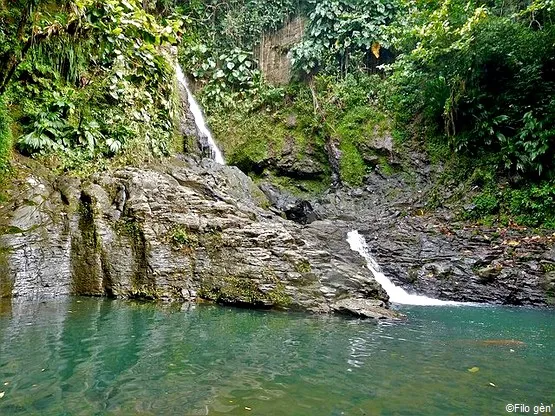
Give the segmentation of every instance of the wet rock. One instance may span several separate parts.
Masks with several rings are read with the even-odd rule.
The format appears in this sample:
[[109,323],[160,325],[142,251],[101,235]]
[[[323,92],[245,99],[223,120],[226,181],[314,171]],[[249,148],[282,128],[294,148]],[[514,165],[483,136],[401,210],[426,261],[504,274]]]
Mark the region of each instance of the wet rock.
[[388,314],[383,314],[383,304],[372,300],[364,299],[357,299],[352,298],[348,299],[343,299],[337,302],[333,305],[333,309],[338,313],[353,316],[355,317],[370,318],[378,320],[396,320],[401,318],[401,315],[392,311]]
[[490,281],[494,279],[498,276],[499,276],[502,270],[502,268],[498,266],[486,266],[488,267],[481,268],[475,271],[476,275],[483,279],[487,281]]
[[265,163],[264,167],[277,172],[279,174],[288,177],[298,179],[320,179],[326,172],[325,168],[319,160],[313,149],[309,147],[304,148],[300,148],[298,143],[290,136],[285,138],[285,143],[282,149],[273,152]]
[[390,134],[378,135],[376,134],[375,136],[369,144],[369,147],[379,153],[387,155],[391,155],[393,152],[393,139]]
[[[248,190],[257,188],[250,179],[235,168],[197,165],[175,159],[160,166],[140,169],[127,168],[111,173],[98,174],[83,182],[64,178],[56,179],[29,174],[29,186],[23,190],[24,198],[14,199],[10,206],[1,209],[5,225],[19,228],[12,234],[2,227],[1,246],[7,268],[1,275],[2,296],[34,297],[79,294],[191,301],[200,298],[241,306],[288,308],[323,313],[355,311],[362,316],[391,316],[387,309],[387,295],[375,280],[358,255],[350,250],[346,241],[346,232],[329,222],[315,221],[306,229],[263,208],[265,195],[256,197]],[[350,307],[337,301],[345,302],[352,298],[357,300]]]
[[365,236],[372,254],[384,273],[395,283],[410,292],[445,300],[520,305],[554,305],[554,284],[548,277],[555,262],[555,239],[550,231],[534,236],[533,231],[515,228],[499,229],[453,221],[453,211],[439,210],[425,214],[421,202],[432,187],[426,175],[412,177],[409,182],[406,177],[395,175],[384,177],[373,173],[368,176],[365,188],[361,190],[337,189],[316,201],[313,205],[318,216],[348,230],[357,229]]

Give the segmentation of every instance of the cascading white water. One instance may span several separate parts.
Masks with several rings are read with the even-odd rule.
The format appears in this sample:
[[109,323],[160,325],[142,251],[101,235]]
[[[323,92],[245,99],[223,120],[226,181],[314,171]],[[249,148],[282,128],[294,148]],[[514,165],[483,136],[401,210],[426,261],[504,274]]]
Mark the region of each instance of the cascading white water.
[[364,237],[354,230],[348,233],[347,241],[353,251],[356,251],[364,257],[367,262],[367,266],[374,276],[376,280],[388,294],[391,302],[395,303],[413,305],[460,305],[460,302],[448,301],[444,301],[419,295],[410,294],[402,288],[397,286],[383,274],[375,260],[371,257],[368,246]]
[[206,124],[201,108],[194,97],[190,89],[186,78],[179,64],[176,64],[176,73],[178,81],[183,85],[187,92],[190,110],[193,115],[197,129],[200,135],[205,138],[215,161],[220,164],[225,165],[225,161],[221,152],[212,136],[212,135]]

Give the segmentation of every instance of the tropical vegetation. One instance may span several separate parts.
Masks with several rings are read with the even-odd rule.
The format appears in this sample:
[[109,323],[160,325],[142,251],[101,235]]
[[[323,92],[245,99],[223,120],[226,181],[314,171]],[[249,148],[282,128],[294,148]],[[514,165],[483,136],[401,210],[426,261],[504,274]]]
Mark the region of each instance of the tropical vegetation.
[[[437,185],[451,186],[453,179],[471,189],[472,207],[462,215],[468,219],[555,227],[555,2],[551,0],[424,1],[416,0],[282,0],[271,2],[259,0],[107,0],[15,0],[0,2],[0,170],[8,171],[13,151],[38,158],[63,170],[101,169],[112,163],[137,163],[182,149],[176,133],[172,46],[178,46],[179,61],[193,80],[217,136],[221,138],[229,160],[257,176],[256,162],[284,144],[283,136],[294,141],[299,159],[309,154],[323,166],[318,182],[331,184],[330,148],[341,153],[338,171],[341,184],[360,186],[369,173],[377,169],[385,175],[397,172],[388,157],[368,155],[366,143],[377,132],[388,130],[398,148],[410,159],[411,148],[426,152],[431,162],[444,166]],[[272,85],[266,81],[258,59],[257,48],[263,35],[275,32],[296,16],[304,20],[304,36],[287,50],[292,63],[291,81],[286,85]],[[435,199],[430,207],[443,203]]]

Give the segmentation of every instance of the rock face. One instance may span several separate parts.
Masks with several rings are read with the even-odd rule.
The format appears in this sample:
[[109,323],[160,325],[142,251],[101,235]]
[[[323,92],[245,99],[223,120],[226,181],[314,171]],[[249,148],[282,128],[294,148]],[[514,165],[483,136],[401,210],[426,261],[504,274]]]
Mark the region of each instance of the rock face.
[[308,224],[318,219],[310,202],[306,200],[296,197],[280,189],[268,182],[264,182],[259,185],[260,188],[265,195],[272,206],[277,212],[281,213],[288,219],[301,224]]
[[143,169],[127,168],[82,180],[66,176],[54,178],[43,168],[25,160],[20,175],[8,191],[9,201],[0,206],[0,297],[51,297],[72,294],[192,301],[202,299],[243,306],[288,308],[323,313],[333,312],[378,318],[395,316],[387,308],[388,298],[357,253],[351,251],[345,239],[349,230],[358,229],[366,238],[372,254],[390,279],[408,291],[446,300],[522,305],[553,305],[555,300],[555,233],[540,234],[519,228],[495,229],[456,222],[448,209],[425,214],[424,195],[432,187],[424,168],[411,178],[402,173],[385,176],[377,169],[366,177],[364,188],[337,188],[317,200],[307,201],[288,195],[268,183],[259,188],[237,168],[221,166],[209,161],[196,162],[175,159]]
[[377,172],[369,175],[364,188],[349,190],[335,190],[319,200],[313,202],[316,214],[331,221],[343,220],[347,227],[358,230],[365,236],[372,254],[384,272],[393,282],[411,292],[445,300],[516,305],[555,305],[555,234],[551,231],[539,232],[520,228],[497,229],[455,221],[450,210],[438,210],[424,215],[423,194],[431,188],[424,175],[416,176],[407,181],[406,175],[391,175],[386,177]]
[[53,178],[35,169],[25,169],[11,191],[11,202],[2,207],[0,292],[2,296],[45,297],[73,294],[193,301],[201,298],[234,305],[298,309],[321,313],[337,312],[377,318],[394,316],[387,309],[387,296],[345,241],[346,233],[331,222],[317,221],[305,228],[261,208],[260,204],[268,204],[264,195],[239,169],[206,162],[204,167],[186,161],[172,160],[162,166],[141,169],[127,168],[112,173],[98,174],[85,181],[67,177]]

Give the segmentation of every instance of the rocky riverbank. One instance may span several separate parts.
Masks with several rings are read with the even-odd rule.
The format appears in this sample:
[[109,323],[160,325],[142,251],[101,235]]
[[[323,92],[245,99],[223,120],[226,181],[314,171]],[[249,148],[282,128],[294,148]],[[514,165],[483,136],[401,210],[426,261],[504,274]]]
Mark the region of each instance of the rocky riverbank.
[[[546,306],[555,304],[555,233],[551,230],[536,230],[523,227],[490,227],[474,223],[457,220],[453,212],[461,206],[454,204],[449,207],[432,211],[427,210],[423,202],[432,185],[425,174],[409,179],[403,173],[386,176],[375,172],[367,176],[364,187],[353,189],[336,189],[319,198],[307,202],[311,208],[305,220],[313,218],[325,219],[344,228],[357,229],[365,236],[374,257],[386,275],[396,284],[411,292],[445,300],[513,305],[533,305]],[[301,201],[297,201],[286,206],[301,206]],[[286,198],[276,199],[283,204]]]
[[350,250],[345,240],[346,229],[323,220],[306,228],[278,216],[264,208],[268,203],[263,193],[238,169],[204,161],[201,166],[193,160],[168,160],[159,165],[141,169],[127,168],[110,173],[97,174],[86,180],[68,176],[54,177],[34,162],[22,159],[19,176],[8,191],[9,201],[2,206],[0,290],[3,297],[23,297],[40,298],[73,294],[187,301],[202,299],[241,306],[274,307],[325,313],[334,312],[376,318],[394,317],[395,313],[389,311],[387,295],[364,266],[364,261]]
[[0,296],[5,297],[45,298],[70,294],[188,301],[207,300],[240,306],[302,310],[318,313],[334,312],[376,318],[391,318],[387,296],[356,253],[350,250],[345,238],[349,230],[358,229],[366,238],[372,253],[386,275],[408,291],[446,300],[503,304],[548,306],[554,304],[555,282],[555,235],[547,231],[528,230],[521,227],[493,228],[457,221],[452,209],[426,210],[423,202],[432,186],[427,170],[411,177],[402,172],[385,176],[377,169],[366,177],[363,188],[337,188],[309,201],[293,196],[268,182],[257,185],[238,169],[203,160],[180,157],[139,169],[129,167],[80,179],[69,175],[55,176],[35,161],[19,158],[18,176],[7,191],[8,199],[0,208]]

